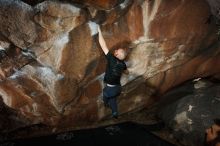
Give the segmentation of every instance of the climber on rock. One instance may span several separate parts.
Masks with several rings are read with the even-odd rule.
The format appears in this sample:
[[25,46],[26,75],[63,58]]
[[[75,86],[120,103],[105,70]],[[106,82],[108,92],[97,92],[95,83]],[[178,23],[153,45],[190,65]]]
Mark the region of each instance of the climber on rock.
[[116,97],[120,95],[121,91],[121,86],[120,79],[123,72],[128,73],[126,63],[125,65],[124,59],[126,58],[127,54],[126,48],[122,46],[119,46],[115,48],[113,53],[110,52],[103,37],[102,33],[99,27],[98,28],[98,33],[99,33],[98,37],[99,43],[104,53],[107,60],[107,64],[105,73],[104,80],[105,86],[103,90],[103,100],[105,107],[110,107],[112,111],[112,117],[113,117],[117,119],[118,118],[118,114],[117,103]]

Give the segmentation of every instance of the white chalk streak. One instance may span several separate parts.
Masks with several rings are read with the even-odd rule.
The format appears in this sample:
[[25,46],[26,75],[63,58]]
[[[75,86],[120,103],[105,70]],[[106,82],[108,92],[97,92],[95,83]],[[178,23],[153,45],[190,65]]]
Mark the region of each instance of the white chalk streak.
[[91,37],[92,36],[98,33],[98,27],[99,25],[97,23],[90,21],[88,23],[91,33]]

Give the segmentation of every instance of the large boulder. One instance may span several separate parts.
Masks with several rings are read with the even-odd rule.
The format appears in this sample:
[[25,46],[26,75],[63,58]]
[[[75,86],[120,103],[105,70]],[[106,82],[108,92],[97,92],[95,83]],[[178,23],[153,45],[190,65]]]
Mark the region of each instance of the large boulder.
[[181,143],[188,146],[203,146],[205,138],[205,130],[211,126],[214,122],[213,120],[220,117],[220,111],[218,110],[220,106],[220,84],[210,82],[206,80],[198,80],[200,81],[189,82],[165,94],[164,97],[166,101],[161,102],[160,111],[159,117],[160,116],[166,124],[172,131],[173,136]]
[[220,66],[216,65],[220,63],[220,55],[217,32],[218,28],[214,22],[206,23],[207,19],[211,11],[205,0],[187,0],[183,1],[175,0],[164,1],[160,0],[149,1],[149,0],[134,1],[130,0],[106,1],[76,1],[45,1],[36,5],[32,6],[17,0],[1,1],[2,5],[0,6],[1,22],[0,36],[1,42],[5,41],[16,46],[14,50],[11,44],[8,46],[0,43],[2,50],[7,52],[6,46],[14,51],[18,50],[17,56],[26,56],[24,61],[18,62],[22,59],[16,59],[16,53],[2,59],[8,60],[1,69],[0,95],[7,106],[14,109],[23,116],[28,118],[30,122],[28,124],[42,123],[59,127],[82,126],[88,126],[107,117],[111,114],[109,110],[104,107],[102,101],[103,78],[104,74],[106,61],[103,53],[97,41],[96,28],[92,21],[98,23],[100,26],[109,49],[113,49],[118,43],[127,42],[132,44],[128,50],[129,54],[127,60],[130,65],[128,69],[131,74],[122,76],[123,91],[121,95],[118,99],[119,107],[119,112],[122,114],[148,107],[155,103],[162,94],[173,87],[187,80],[198,77],[202,77],[220,74]]

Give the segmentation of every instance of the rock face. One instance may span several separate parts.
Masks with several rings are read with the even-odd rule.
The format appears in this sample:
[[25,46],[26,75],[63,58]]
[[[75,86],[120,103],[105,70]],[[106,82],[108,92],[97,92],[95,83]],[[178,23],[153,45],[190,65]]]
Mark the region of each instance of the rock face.
[[207,1],[211,8],[212,15],[213,15],[219,19],[220,19],[220,2],[217,0],[207,0]]
[[35,23],[32,21],[34,13],[33,8],[30,6],[26,4],[19,1],[7,0],[2,0],[0,3],[0,10],[1,8],[0,15],[0,20],[1,18],[0,26],[1,28],[0,33],[6,37],[9,41],[13,42],[13,44],[21,48],[24,48],[28,46],[34,42],[37,36],[37,31],[35,27]]
[[[94,33],[95,27],[91,25],[91,21],[99,23],[108,47],[112,49],[116,44],[124,42],[131,42],[131,46],[127,60],[130,65],[128,68],[130,74],[122,77],[123,92],[118,99],[120,114],[125,113],[150,106],[158,100],[155,95],[158,97],[169,89],[183,82],[192,78],[219,75],[220,52],[217,33],[218,29],[214,21],[206,22],[211,13],[210,8],[205,0],[187,0],[183,1],[175,0],[164,1],[160,0],[142,0],[138,1],[126,0],[108,0],[102,1],[98,0],[92,1],[88,0],[82,1],[75,0],[62,2],[60,1],[46,1],[36,4],[32,1],[25,0],[23,2],[18,0],[4,0],[0,2],[0,16],[1,20],[0,39],[1,50],[7,54],[2,57],[0,91],[3,101],[7,106],[8,110],[13,109],[21,115],[28,119],[27,125],[41,123],[58,127],[91,125],[95,122],[107,117],[111,112],[103,107],[102,98],[103,78],[105,67],[105,57],[98,44],[96,36]],[[15,53],[12,56],[8,55],[7,51]],[[29,2],[32,6],[25,3],[24,2]]]
[[219,109],[220,105],[220,84],[214,84],[205,80],[201,80],[193,82],[189,83],[189,82],[184,85],[173,90],[165,95],[166,100],[170,101],[171,97],[172,99],[177,98],[173,102],[167,103],[163,102],[164,107],[162,107],[159,115],[172,130],[173,136],[178,139],[180,143],[189,146],[203,146],[205,137],[205,129],[209,128],[214,123],[213,119],[220,117],[220,111],[215,109]]

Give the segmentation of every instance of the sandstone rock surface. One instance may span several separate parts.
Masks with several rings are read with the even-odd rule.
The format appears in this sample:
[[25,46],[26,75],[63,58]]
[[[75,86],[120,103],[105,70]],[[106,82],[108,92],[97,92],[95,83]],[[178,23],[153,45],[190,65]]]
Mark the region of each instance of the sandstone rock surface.
[[193,78],[219,75],[220,69],[220,52],[217,33],[218,27],[214,21],[206,22],[211,13],[211,9],[205,0],[187,0],[183,1],[175,0],[164,1],[160,0],[143,0],[137,1],[127,0],[123,1],[119,0],[91,1],[90,0],[80,1],[75,0],[62,2],[63,1],[47,1],[30,5],[18,0],[0,1],[0,27],[0,43],[3,53],[8,51],[15,52],[14,55],[7,55],[2,57],[2,61],[0,67],[0,94],[8,109],[14,109],[20,114],[28,119],[27,125],[39,123],[61,127],[71,127],[91,125],[95,122],[102,120],[110,115],[110,111],[104,108],[102,100],[103,77],[105,69],[105,58],[94,34],[95,27],[89,24],[93,21],[99,23],[108,47],[112,49],[116,44],[124,42],[131,42],[131,46],[127,60],[130,65],[128,68],[130,74],[122,77],[123,92],[118,99],[119,107],[119,112],[122,114],[148,107],[158,101],[159,97],[168,90],[185,81]]

